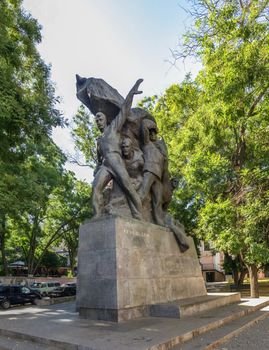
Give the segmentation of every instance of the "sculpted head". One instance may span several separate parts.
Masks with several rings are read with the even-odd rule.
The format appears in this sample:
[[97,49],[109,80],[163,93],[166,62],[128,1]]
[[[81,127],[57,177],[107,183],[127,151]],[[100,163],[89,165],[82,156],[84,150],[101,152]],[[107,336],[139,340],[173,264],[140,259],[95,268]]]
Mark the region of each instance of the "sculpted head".
[[150,141],[155,142],[157,139],[157,128],[152,128],[150,129],[149,130],[149,135]]
[[129,158],[131,157],[133,153],[132,140],[128,136],[124,136],[122,140],[121,148],[122,150],[122,154],[124,158]]
[[99,113],[96,113],[95,117],[95,121],[98,128],[102,133],[105,129],[107,125],[107,118],[105,114],[101,112],[97,112]]
[[142,125],[145,131],[146,130],[147,130],[150,141],[153,142],[157,141],[158,128],[156,122],[154,120],[145,118],[147,119],[143,119]]

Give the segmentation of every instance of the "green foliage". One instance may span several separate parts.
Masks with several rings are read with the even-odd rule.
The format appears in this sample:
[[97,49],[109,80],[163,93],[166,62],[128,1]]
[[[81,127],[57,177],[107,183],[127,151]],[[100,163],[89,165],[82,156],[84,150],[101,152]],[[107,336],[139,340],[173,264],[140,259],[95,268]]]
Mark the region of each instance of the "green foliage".
[[87,217],[91,217],[91,208],[89,201],[91,190],[90,186],[84,182],[76,180],[74,174],[70,172],[66,172],[56,186],[47,191],[44,201],[39,203],[39,207],[36,207],[33,211],[28,211],[16,218],[16,220],[10,220],[9,225],[11,236],[8,241],[9,245],[14,246],[15,244],[21,248],[24,255],[24,259],[28,264],[28,269],[29,273],[33,273],[42,262],[43,257],[51,246],[60,244],[67,241],[67,237],[69,237],[69,241],[73,242],[75,253],[78,245],[78,229],[81,222]]
[[49,78],[50,69],[42,60],[35,46],[41,41],[40,27],[35,19],[29,14],[23,11],[20,0],[3,0],[0,4],[0,77],[0,177],[0,214],[13,216],[33,203],[39,191],[38,180],[40,172],[45,171],[45,163],[50,163],[50,171],[53,172],[53,167],[60,168],[64,161],[64,157],[51,139],[52,127],[63,125],[63,119],[55,106],[57,99],[54,95],[54,87]]
[[[52,126],[62,125],[63,121],[59,113],[53,106],[57,100],[54,96],[54,88],[49,79],[49,68],[42,60],[35,46],[41,39],[40,28],[36,20],[22,10],[20,1],[2,0],[0,6],[1,21],[0,36],[1,40],[0,51],[0,70],[1,74],[0,87],[0,121],[1,159],[10,159],[15,156],[19,161],[28,154],[27,144],[29,139],[34,143],[38,143],[51,134]],[[30,154],[34,152],[34,149],[29,149]]]
[[50,250],[46,251],[42,258],[41,263],[41,265],[47,268],[57,268],[61,266],[61,261],[59,255],[53,251],[48,251]]
[[72,134],[75,144],[76,150],[82,153],[86,161],[86,164],[90,166],[91,168],[95,168],[97,162],[97,158],[95,142],[100,133],[94,122],[90,113],[82,104],[73,118]]
[[14,248],[19,246],[21,256],[24,256],[30,271],[41,247],[39,243],[45,241],[44,221],[52,195],[62,183],[63,167],[66,159],[62,152],[51,139],[52,129],[57,126],[64,126],[64,119],[56,108],[57,99],[54,86],[50,79],[50,67],[45,64],[38,53],[36,46],[41,40],[40,26],[34,18],[23,10],[21,0],[2,0],[0,4],[0,127],[0,227],[1,251],[3,268],[6,274],[8,258],[17,253]]
[[268,1],[247,1],[193,0],[191,14],[194,18],[196,24],[186,33],[181,51],[177,54],[177,58],[194,55],[202,61],[203,68],[193,82],[189,77],[179,85],[172,85],[160,98],[144,101],[156,118],[160,129],[160,134],[163,135],[168,146],[170,161],[170,169],[173,176],[179,177],[180,185],[174,196],[170,210],[184,223],[188,231],[194,233],[199,237],[211,242],[214,248],[235,256],[240,255],[245,264],[260,266],[269,261],[268,248],[269,226],[268,208],[269,174],[269,145],[268,141],[269,119],[269,65],[268,54],[269,50],[268,13]]

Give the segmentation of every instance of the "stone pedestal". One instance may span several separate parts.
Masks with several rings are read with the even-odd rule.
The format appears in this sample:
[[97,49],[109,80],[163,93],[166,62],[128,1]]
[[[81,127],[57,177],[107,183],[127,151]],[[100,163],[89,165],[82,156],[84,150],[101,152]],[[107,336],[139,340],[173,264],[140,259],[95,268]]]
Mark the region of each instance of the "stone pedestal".
[[195,248],[192,239],[189,237],[190,249],[184,253],[180,252],[173,234],[170,230],[156,225],[127,218],[109,216],[104,218],[90,221],[81,226],[80,231],[78,262],[78,279],[77,308],[81,316],[88,318],[120,322],[125,320],[150,315],[150,305],[170,302],[187,298],[203,296],[207,294]]

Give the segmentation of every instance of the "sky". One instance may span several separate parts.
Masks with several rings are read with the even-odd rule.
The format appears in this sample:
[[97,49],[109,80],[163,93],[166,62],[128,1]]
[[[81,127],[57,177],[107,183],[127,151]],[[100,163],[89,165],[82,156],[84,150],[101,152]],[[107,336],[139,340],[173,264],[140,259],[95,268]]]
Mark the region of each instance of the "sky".
[[[188,8],[187,0],[27,0],[23,0],[23,7],[37,19],[42,28],[42,43],[37,47],[46,64],[51,64],[51,77],[56,86],[56,94],[61,97],[61,103],[59,107],[65,118],[71,121],[80,104],[76,97],[75,74],[88,78],[92,77],[101,78],[105,80],[125,96],[138,78],[145,79],[141,86],[143,94],[136,97],[135,104],[142,98],[146,96],[159,95],[173,83],[181,82],[189,71],[194,77],[200,67],[192,61],[177,62],[176,67],[171,64],[172,59],[171,50],[176,49],[180,38],[190,23],[190,19],[184,8]],[[64,152],[74,153],[74,145],[70,134],[70,130],[57,128],[53,133],[53,139]],[[92,171],[87,168],[68,164],[67,169],[74,171],[77,177],[90,182],[92,178]]]

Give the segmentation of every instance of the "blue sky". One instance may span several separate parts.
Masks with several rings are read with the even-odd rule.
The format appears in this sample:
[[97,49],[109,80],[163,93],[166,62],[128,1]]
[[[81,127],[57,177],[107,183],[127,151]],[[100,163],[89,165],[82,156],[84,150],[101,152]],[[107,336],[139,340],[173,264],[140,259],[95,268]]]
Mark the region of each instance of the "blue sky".
[[[51,63],[52,80],[56,83],[57,93],[62,99],[61,108],[66,118],[71,119],[79,106],[79,102],[76,98],[75,83],[75,73],[88,77],[92,76],[102,78],[115,88],[124,96],[139,77],[145,79],[142,86],[143,95],[138,98],[161,93],[173,83],[180,82],[189,70],[195,76],[199,67],[190,61],[182,62],[177,62],[177,68],[173,67],[168,61],[172,59],[170,50],[176,48],[179,39],[191,21],[182,7],[187,7],[187,0],[53,0],[23,0],[23,5],[42,26],[43,41],[39,46],[39,50],[46,63]],[[73,144],[68,130],[54,130],[54,141],[64,150],[73,152]],[[77,176],[88,181],[92,179],[92,173],[84,168],[79,168],[69,165],[68,168],[76,172]]]

